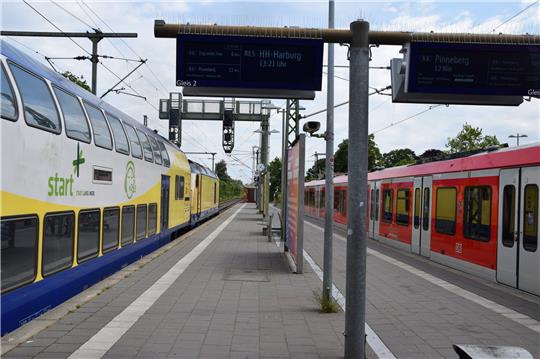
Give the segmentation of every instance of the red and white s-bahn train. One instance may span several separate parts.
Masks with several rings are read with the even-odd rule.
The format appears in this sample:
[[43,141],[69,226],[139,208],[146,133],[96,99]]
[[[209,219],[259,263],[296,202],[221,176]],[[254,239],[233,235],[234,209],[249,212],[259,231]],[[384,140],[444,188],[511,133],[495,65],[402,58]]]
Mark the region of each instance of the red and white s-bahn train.
[[[517,288],[536,295],[540,295],[540,251],[538,244],[540,167],[540,143],[532,145],[500,149],[456,159],[390,168],[368,173],[368,232],[370,238],[395,246],[448,266]],[[312,216],[324,217],[324,179],[305,183],[305,213]],[[334,221],[347,224],[347,202],[348,176],[334,177]]]

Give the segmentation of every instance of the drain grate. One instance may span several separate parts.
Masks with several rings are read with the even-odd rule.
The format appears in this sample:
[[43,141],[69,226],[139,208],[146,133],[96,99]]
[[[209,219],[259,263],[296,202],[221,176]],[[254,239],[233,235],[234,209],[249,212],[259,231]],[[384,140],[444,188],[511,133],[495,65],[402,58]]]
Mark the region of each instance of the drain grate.
[[268,270],[244,269],[229,269],[224,275],[223,280],[228,281],[238,281],[259,282],[270,282],[269,274]]

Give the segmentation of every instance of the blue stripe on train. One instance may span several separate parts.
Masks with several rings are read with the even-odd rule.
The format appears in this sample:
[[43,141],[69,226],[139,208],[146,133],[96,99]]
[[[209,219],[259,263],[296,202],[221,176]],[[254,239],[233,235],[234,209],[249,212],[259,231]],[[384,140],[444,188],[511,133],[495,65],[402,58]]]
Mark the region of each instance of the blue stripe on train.
[[74,268],[57,273],[38,282],[30,284],[2,295],[1,300],[1,336],[12,331],[50,310],[91,286],[169,242],[171,238],[171,233],[188,225],[186,224],[173,228],[117,250],[107,253],[101,257],[92,259]]

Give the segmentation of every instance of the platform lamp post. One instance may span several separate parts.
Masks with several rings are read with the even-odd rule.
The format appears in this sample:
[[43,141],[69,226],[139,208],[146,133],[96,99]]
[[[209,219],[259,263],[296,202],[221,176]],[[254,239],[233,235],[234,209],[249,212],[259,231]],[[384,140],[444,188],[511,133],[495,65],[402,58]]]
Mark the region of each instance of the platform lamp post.
[[268,169],[269,145],[269,136],[274,133],[279,133],[279,130],[268,130],[269,124],[267,120],[261,122],[261,127],[253,132],[256,133],[260,133],[262,138],[261,145],[261,162],[264,166],[264,172],[266,173],[264,177],[264,196],[263,194],[264,201],[262,211],[263,209],[263,217],[268,216],[269,206],[269,173]]
[[517,146],[519,146],[519,139],[522,138],[527,137],[529,136],[525,134],[521,134],[521,136],[518,132],[516,135],[512,135],[514,134],[507,136],[510,138],[516,138],[517,142]]

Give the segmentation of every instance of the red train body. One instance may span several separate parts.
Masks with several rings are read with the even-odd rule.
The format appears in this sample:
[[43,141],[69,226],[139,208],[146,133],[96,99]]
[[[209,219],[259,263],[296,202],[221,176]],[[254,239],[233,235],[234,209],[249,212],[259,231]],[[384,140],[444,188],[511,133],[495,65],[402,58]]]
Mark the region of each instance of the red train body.
[[[485,152],[457,159],[397,167],[369,173],[368,178],[368,231],[370,238],[392,245],[452,267],[512,286],[540,296],[540,251],[538,244],[540,165],[540,144]],[[305,183],[305,213],[312,216],[324,217],[324,179]],[[334,221],[347,224],[347,176],[334,177]]]

